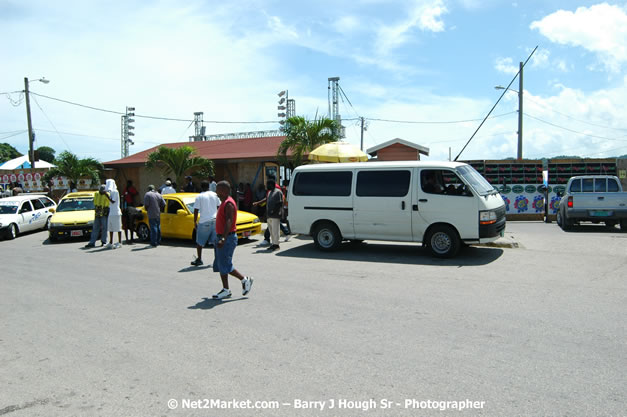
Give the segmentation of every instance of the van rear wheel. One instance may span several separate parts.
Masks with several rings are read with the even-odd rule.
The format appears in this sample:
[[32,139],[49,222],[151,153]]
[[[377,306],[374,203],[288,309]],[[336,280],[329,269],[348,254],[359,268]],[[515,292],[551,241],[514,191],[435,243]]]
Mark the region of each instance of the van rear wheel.
[[313,234],[314,243],[316,247],[320,250],[325,251],[333,251],[338,249],[341,243],[342,239],[341,235],[338,229],[334,224],[327,222],[317,225]]
[[432,255],[439,258],[449,258],[455,256],[458,252],[460,248],[460,239],[455,229],[447,225],[436,225],[431,230],[426,241]]

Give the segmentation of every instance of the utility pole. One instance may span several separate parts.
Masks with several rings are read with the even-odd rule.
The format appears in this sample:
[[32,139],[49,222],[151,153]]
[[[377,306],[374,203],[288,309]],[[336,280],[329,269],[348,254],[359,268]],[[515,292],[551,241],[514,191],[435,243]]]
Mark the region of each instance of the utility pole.
[[361,137],[360,148],[363,152],[363,148],[364,130],[364,117],[360,117],[361,123]]
[[523,159],[523,62],[519,62],[519,90],[518,94],[519,100],[518,123],[518,147],[517,158],[519,161]]
[[27,77],[24,78],[25,90],[25,97],[27,116],[28,133],[29,141],[29,161],[32,169],[36,168],[35,167],[34,148],[34,141],[32,127],[31,114],[29,94],[29,82]]

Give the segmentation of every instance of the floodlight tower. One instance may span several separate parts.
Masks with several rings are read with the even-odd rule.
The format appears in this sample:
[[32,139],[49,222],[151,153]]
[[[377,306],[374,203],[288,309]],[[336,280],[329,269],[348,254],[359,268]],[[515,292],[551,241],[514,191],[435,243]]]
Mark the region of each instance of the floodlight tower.
[[339,113],[339,83],[340,77],[329,77],[328,80],[328,88],[329,118],[335,121],[339,130],[338,135],[341,138],[345,137],[341,122],[341,116]]
[[196,142],[197,141],[202,141],[206,140],[205,132],[205,128],[203,119],[204,113],[202,112],[195,112],[194,115],[195,135],[190,137],[190,142],[192,141]]
[[121,116],[121,157],[124,158],[129,156],[129,146],[135,144],[129,137],[136,135],[132,132],[135,128],[132,124],[135,120],[132,118],[135,114],[135,108],[126,106],[126,114]]

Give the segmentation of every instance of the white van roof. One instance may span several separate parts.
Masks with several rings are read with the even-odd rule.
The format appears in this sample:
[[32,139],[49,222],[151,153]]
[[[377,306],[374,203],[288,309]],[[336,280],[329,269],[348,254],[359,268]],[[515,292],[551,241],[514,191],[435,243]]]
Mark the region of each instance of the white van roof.
[[391,161],[387,162],[371,162],[349,163],[322,163],[305,165],[297,167],[296,170],[301,171],[311,171],[326,170],[330,171],[359,169],[361,170],[374,169],[397,168],[447,168],[454,169],[461,166],[466,166],[467,164],[459,162],[441,161]]

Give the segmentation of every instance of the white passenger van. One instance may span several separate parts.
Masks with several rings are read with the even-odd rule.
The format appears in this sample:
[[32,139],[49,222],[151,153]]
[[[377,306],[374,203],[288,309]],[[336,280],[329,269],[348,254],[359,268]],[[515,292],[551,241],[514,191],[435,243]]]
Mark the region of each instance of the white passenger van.
[[499,193],[472,167],[464,163],[408,161],[404,162],[378,162],[319,164],[300,166],[294,171],[289,190],[289,221],[292,232],[311,235],[317,248],[324,250],[336,250],[343,240],[377,240],[423,242],[435,257],[451,257],[456,255],[462,242],[467,244],[491,242],[503,235],[506,223],[504,202]]

